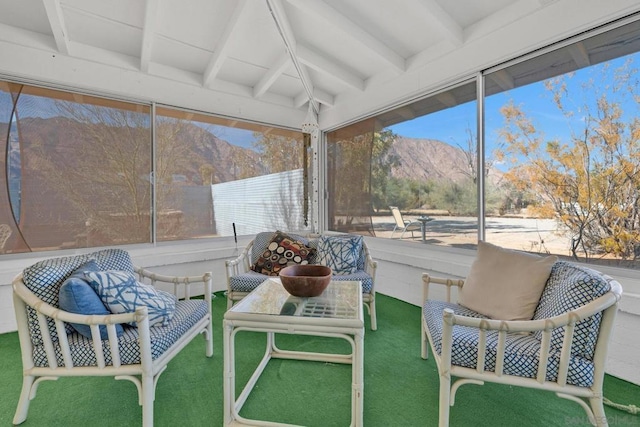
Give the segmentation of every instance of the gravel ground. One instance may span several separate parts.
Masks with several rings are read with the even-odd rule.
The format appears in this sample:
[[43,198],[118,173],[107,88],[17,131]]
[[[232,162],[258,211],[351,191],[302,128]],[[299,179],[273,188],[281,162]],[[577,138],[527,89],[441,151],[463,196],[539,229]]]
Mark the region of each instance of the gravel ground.
[[[503,247],[541,253],[552,253],[562,255],[570,255],[570,237],[562,235],[555,220],[546,219],[489,217],[486,221],[486,241]],[[426,243],[458,247],[474,248],[477,241],[477,219],[473,217],[433,216],[433,220],[426,224],[425,239]],[[376,216],[372,218],[375,232],[377,237],[390,238],[395,224],[393,216]],[[403,240],[421,243],[421,231],[415,231],[413,239],[410,232],[405,233]],[[403,215],[405,220],[415,221],[418,216],[410,215]],[[395,240],[400,237],[400,233],[396,232],[393,236]]]

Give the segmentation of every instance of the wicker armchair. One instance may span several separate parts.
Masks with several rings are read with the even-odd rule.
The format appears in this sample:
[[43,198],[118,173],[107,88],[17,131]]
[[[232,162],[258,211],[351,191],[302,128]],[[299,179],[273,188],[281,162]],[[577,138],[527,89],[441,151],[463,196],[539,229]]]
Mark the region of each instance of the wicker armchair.
[[[131,381],[137,386],[142,412],[142,426],[149,427],[153,425],[153,409],[157,381],[169,362],[193,339],[200,334],[204,334],[206,357],[213,356],[211,297],[211,273],[198,276],[178,277],[159,275],[132,265],[127,252],[116,249],[108,249],[90,254],[44,260],[24,270],[13,282],[14,303],[23,363],[23,384],[13,423],[20,424],[26,420],[31,399],[35,396],[38,385],[43,381],[66,376],[110,376]],[[175,310],[168,322],[151,326],[148,306],[139,307],[134,312],[96,315],[80,314],[62,310],[59,305],[60,289],[73,272],[90,260],[104,270],[129,272],[146,285],[169,284],[173,289]],[[204,299],[190,299],[192,286],[204,286]]]
[[[532,320],[516,321],[492,320],[452,301],[452,295],[464,286],[465,281],[437,278],[423,274],[424,302],[422,320],[422,358],[428,358],[428,342],[434,355],[440,376],[439,426],[449,426],[449,406],[453,406],[456,392],[461,385],[491,382],[553,391],[559,397],[577,402],[586,412],[593,425],[606,426],[607,422],[603,406],[603,381],[609,340],[622,290],[618,282],[596,271],[559,260],[554,265]],[[429,300],[430,284],[444,285],[446,289],[446,301]]]
[[[226,261],[227,291],[228,308],[244,297],[269,277],[251,270],[251,266],[264,251],[275,232],[261,232],[246,246],[240,255],[233,259]],[[363,302],[369,313],[371,321],[371,329],[376,331],[377,327],[375,300],[375,282],[377,262],[373,260],[363,239],[361,250],[357,262],[357,271],[351,274],[343,275],[334,275],[332,280],[346,280],[361,281],[363,290]],[[317,245],[319,235],[313,235],[309,237],[291,234],[296,238],[312,247]]]

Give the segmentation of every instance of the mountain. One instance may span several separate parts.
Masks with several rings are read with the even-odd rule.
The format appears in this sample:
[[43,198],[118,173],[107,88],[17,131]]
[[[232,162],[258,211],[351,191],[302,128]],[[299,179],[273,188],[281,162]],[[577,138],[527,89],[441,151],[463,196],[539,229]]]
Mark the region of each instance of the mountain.
[[[413,138],[398,136],[394,141],[389,153],[398,157],[400,165],[392,169],[392,176],[399,178],[407,178],[422,181],[450,181],[460,183],[472,176],[467,153],[460,147],[450,145],[438,140]],[[499,180],[502,174],[494,168],[489,169],[489,178],[495,182]]]

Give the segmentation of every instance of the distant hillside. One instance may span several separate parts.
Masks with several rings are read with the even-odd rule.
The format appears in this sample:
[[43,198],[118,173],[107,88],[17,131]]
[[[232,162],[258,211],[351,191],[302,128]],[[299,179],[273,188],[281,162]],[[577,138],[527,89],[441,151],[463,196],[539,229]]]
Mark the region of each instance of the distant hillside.
[[[400,165],[392,170],[392,176],[399,178],[407,178],[424,181],[428,180],[461,182],[470,177],[470,168],[467,157],[461,148],[447,144],[439,140],[410,138],[399,136],[394,142],[390,152],[399,158]],[[495,169],[490,169],[489,178],[498,181],[502,174]]]
[[[239,147],[217,137],[208,131],[196,125],[186,123],[181,127],[180,131],[172,135],[172,145],[181,148],[172,150],[179,154],[180,158],[171,157],[172,161],[177,162],[174,166],[175,172],[182,175],[186,178],[186,183],[197,185],[202,184],[199,168],[203,165],[213,165],[215,170],[213,182],[225,182],[239,178],[238,173],[242,165],[250,165],[250,170],[254,176],[263,174],[267,172],[261,161],[260,154],[250,149]],[[32,142],[37,141],[47,141],[48,156],[62,155],[68,163],[73,164],[80,160],[80,147],[87,142],[83,135],[92,134],[86,132],[86,124],[82,124],[70,119],[61,117],[45,118],[29,118],[21,120],[21,138],[24,150],[32,156],[37,154],[31,150]],[[114,128],[108,132],[104,130],[107,126],[103,124],[95,124],[95,134],[120,134],[122,139],[131,138],[126,130]],[[158,132],[160,139],[162,133]]]

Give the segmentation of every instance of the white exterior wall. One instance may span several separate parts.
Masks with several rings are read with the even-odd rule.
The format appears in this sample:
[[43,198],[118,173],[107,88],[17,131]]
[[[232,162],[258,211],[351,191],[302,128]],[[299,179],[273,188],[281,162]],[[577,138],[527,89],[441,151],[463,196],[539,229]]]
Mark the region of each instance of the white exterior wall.
[[[266,230],[276,230],[297,231],[306,229],[303,218],[303,169],[289,171],[211,185],[214,219],[217,234],[226,236],[233,235],[233,224],[235,223],[238,236],[253,234]],[[311,212],[309,212],[309,224],[311,224]]]

